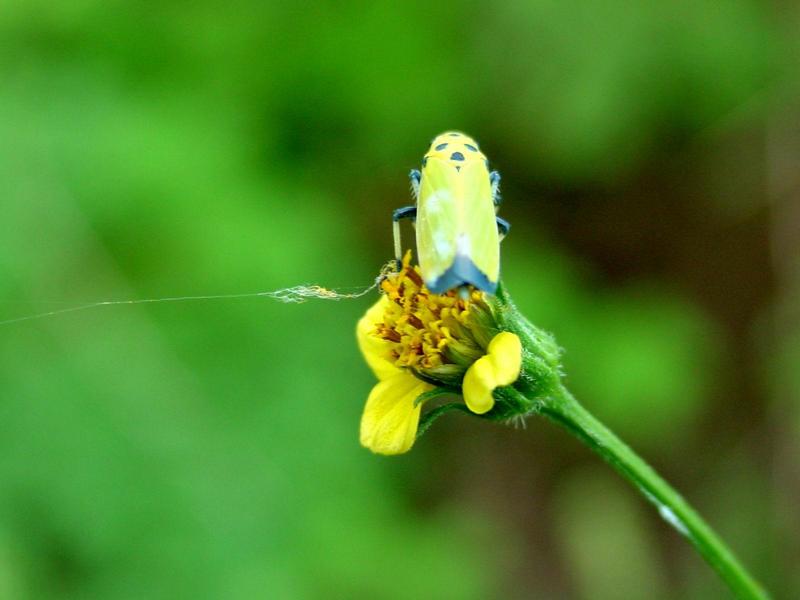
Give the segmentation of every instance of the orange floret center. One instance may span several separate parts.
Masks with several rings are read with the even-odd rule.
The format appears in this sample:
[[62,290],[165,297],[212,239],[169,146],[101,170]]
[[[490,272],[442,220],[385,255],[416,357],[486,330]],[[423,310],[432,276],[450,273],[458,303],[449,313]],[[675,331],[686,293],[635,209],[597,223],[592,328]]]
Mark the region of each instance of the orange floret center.
[[461,298],[455,289],[443,294],[433,294],[425,286],[418,267],[410,265],[411,255],[410,251],[405,254],[401,270],[387,276],[380,285],[389,300],[382,321],[376,327],[375,334],[390,343],[396,366],[423,369],[435,368],[449,362],[444,353],[445,348],[456,339],[462,327],[466,326],[471,302],[480,300],[481,292],[472,289],[466,299]]

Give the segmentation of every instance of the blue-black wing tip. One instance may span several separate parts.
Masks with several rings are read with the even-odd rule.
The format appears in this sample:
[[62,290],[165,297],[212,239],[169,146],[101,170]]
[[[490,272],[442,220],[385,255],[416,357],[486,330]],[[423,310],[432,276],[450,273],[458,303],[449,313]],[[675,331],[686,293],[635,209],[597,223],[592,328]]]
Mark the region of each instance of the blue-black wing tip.
[[432,282],[426,282],[428,289],[433,293],[438,294],[442,294],[453,288],[465,285],[471,285],[478,289],[487,293],[494,294],[497,288],[497,282],[492,282],[474,263],[469,257],[462,255],[457,255],[453,263],[442,275]]

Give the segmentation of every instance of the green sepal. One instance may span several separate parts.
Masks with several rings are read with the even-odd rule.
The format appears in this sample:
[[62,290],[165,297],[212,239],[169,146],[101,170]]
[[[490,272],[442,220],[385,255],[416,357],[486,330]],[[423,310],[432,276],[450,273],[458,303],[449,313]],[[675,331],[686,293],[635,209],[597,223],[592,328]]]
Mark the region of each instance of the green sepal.
[[494,421],[504,421],[515,417],[522,416],[538,412],[538,403],[529,399],[518,391],[514,386],[504,386],[494,390],[493,395],[495,403],[491,410],[484,414],[479,416],[486,419]]
[[434,398],[445,396],[459,395],[458,391],[447,388],[438,387],[421,394],[415,399],[414,404],[415,407]]
[[443,404],[431,410],[422,416],[419,423],[416,438],[419,439],[433,423],[437,419],[444,414],[456,410],[470,414],[472,414],[469,410],[466,405],[460,402],[452,402],[454,403]]

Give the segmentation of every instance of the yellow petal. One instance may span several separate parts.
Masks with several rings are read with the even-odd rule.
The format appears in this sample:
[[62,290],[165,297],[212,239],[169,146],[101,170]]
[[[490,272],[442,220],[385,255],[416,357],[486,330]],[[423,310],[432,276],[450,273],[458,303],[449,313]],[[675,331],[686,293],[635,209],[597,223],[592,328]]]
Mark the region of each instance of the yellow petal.
[[373,334],[377,323],[381,322],[386,305],[389,301],[385,295],[381,295],[380,299],[372,306],[358,322],[356,330],[356,334],[359,347],[368,365],[379,380],[384,380],[398,374],[402,371],[392,363],[390,343]]
[[521,368],[522,354],[521,342],[515,334],[508,332],[501,332],[492,339],[487,348],[487,354],[477,360],[467,369],[462,384],[462,391],[466,404],[471,411],[477,414],[483,414],[491,410],[494,404],[494,399],[492,393],[496,387],[512,384],[519,376]]
[[494,406],[494,400],[492,392],[496,386],[493,366],[488,356],[484,356],[475,361],[468,369],[465,374],[462,385],[462,391],[465,402],[470,410],[477,414],[482,414],[489,411]]
[[409,373],[398,369],[399,373],[376,384],[369,395],[362,417],[360,429],[360,441],[362,445],[376,453],[389,455],[400,454],[409,450],[414,443],[420,416],[421,405],[414,406],[414,402],[419,395],[434,387],[421,381]]
[[501,332],[494,337],[489,344],[487,350],[487,354],[491,359],[494,369],[497,386],[503,386],[512,384],[519,376],[521,368],[522,352],[521,342],[518,336],[509,332]]

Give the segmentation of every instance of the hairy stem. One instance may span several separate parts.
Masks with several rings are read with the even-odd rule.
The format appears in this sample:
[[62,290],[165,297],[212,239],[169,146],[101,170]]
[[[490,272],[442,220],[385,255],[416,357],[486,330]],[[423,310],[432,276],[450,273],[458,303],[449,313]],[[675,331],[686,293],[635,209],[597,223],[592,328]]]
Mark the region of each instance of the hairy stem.
[[539,411],[572,433],[601,456],[625,478],[636,486],[649,501],[656,506],[661,516],[689,541],[725,582],[738,599],[767,599],[769,594],[753,579],[726,545],[690,505],[642,459],[613,433],[588,412],[562,385],[557,392],[539,405]]

